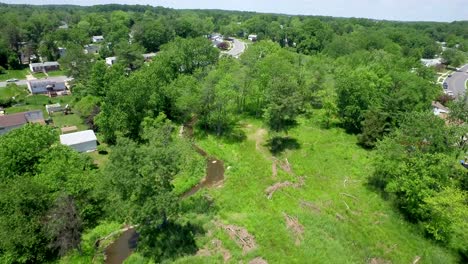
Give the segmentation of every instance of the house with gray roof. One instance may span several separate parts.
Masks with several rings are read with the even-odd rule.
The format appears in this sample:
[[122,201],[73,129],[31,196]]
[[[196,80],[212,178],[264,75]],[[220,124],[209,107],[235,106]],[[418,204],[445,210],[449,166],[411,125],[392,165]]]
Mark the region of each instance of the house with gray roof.
[[60,66],[60,64],[56,61],[52,61],[52,62],[34,63],[30,63],[29,65],[31,72],[35,72],[52,71],[59,70]]
[[0,135],[5,134],[13,129],[21,127],[28,123],[34,123],[45,124],[43,116],[43,112],[40,110],[32,110],[32,111],[16,113],[14,114],[9,114],[0,116]]
[[66,86],[65,81],[60,81],[49,79],[40,79],[36,80],[29,80],[27,83],[28,89],[31,93],[32,94],[47,94],[51,92],[57,92],[66,90]]

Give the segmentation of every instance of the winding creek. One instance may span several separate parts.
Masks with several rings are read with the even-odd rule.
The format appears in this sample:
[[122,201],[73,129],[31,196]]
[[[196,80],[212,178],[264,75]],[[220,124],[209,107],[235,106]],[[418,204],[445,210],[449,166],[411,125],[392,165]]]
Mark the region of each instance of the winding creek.
[[[224,181],[224,162],[208,155],[206,151],[193,143],[193,146],[197,153],[204,157],[206,160],[206,175],[199,183],[183,194],[181,195],[181,199],[187,198],[193,195],[203,188],[207,188],[216,186],[220,184]],[[134,228],[130,228],[122,233],[119,238],[105,249],[105,264],[122,264],[133,252],[136,248],[137,244],[138,234]],[[184,137],[193,138],[193,127],[196,122],[196,118],[194,118],[183,126],[181,130]]]

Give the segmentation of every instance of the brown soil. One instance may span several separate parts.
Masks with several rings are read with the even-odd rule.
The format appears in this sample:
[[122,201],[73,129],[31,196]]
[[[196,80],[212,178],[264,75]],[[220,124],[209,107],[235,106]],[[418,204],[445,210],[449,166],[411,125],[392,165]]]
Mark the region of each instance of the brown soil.
[[272,178],[274,178],[274,180],[277,176],[277,162],[275,159],[272,164]]
[[287,158],[286,157],[284,163],[282,160],[279,164],[282,170],[283,170],[289,174],[294,174],[292,170],[291,166]]
[[301,199],[300,204],[299,202],[300,206],[306,209],[308,209],[314,212],[315,213],[320,214],[321,212],[321,208],[317,205],[311,202],[306,201],[302,200]]
[[284,217],[285,217],[287,229],[289,229],[292,231],[296,238],[295,244],[298,245],[300,245],[301,241],[303,238],[304,229],[303,225],[300,224],[297,218],[286,214],[286,213],[283,212]]
[[260,257],[256,257],[258,258],[255,258],[250,261],[249,260],[249,264],[268,264],[268,262],[262,258]]
[[253,235],[252,235],[244,228],[232,225],[225,225],[221,223],[217,222],[219,223],[216,223],[217,226],[224,229],[228,234],[232,240],[233,240],[243,249],[243,253],[245,254],[255,249],[256,247],[255,239]]
[[277,183],[269,187],[265,190],[268,199],[272,199],[273,194],[278,190],[287,187],[299,188],[302,187],[304,184],[304,179],[303,177],[299,177],[299,179],[297,183],[294,183],[287,181],[279,183]]

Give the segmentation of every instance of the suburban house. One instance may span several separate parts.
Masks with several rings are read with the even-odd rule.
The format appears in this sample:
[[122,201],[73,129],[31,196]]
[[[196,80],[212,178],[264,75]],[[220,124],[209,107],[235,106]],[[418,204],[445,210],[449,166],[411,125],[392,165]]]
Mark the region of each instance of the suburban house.
[[54,61],[50,62],[36,63],[30,63],[30,68],[31,72],[37,72],[50,71],[59,70],[60,66],[58,62]]
[[32,111],[24,112],[7,115],[1,115],[0,118],[0,135],[2,135],[8,132],[13,129],[18,128],[28,123],[34,123],[45,124],[42,111],[40,110],[34,110]]
[[95,151],[97,148],[97,139],[95,134],[93,130],[86,130],[84,131],[77,132],[73,133],[65,134],[60,135],[60,141],[62,145],[65,145],[70,147],[74,149],[79,152],[88,152]]
[[148,61],[152,61],[152,59],[158,54],[156,53],[148,53],[146,54],[142,54],[145,61],[150,62]]
[[57,104],[49,104],[45,106],[47,112],[50,116],[50,114],[55,112],[59,112],[63,111],[63,108],[60,103],[55,103]]
[[92,42],[95,43],[99,43],[104,41],[104,37],[102,36],[93,36],[92,38]]
[[100,49],[100,46],[95,44],[88,44],[90,45],[85,45],[84,48],[84,53],[87,54],[98,54]]
[[421,62],[424,66],[429,67],[435,67],[441,64],[442,64],[442,60],[439,58],[435,58],[437,59],[421,59]]
[[65,56],[67,49],[62,47],[58,47],[59,56],[61,57]]
[[110,66],[111,66],[116,62],[117,58],[118,57],[113,56],[115,57],[109,57],[105,58],[106,64]]
[[248,38],[249,40],[254,42],[257,41],[257,35],[253,34],[249,35]]
[[39,79],[37,80],[31,80],[27,82],[28,89],[31,93],[32,94],[47,94],[52,92],[63,91],[67,88],[64,81],[58,81],[47,79]]
[[446,118],[450,111],[447,107],[443,106],[441,103],[434,101],[433,100],[432,105],[434,115],[438,116],[442,118]]

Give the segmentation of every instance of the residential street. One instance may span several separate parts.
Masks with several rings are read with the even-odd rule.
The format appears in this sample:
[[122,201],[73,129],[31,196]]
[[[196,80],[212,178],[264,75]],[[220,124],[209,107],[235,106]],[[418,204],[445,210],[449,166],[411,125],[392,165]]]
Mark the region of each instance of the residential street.
[[467,82],[468,78],[468,72],[467,74],[468,68],[468,64],[464,66],[457,72],[453,72],[451,77],[446,77],[445,81],[448,85],[448,91],[452,91],[455,97],[461,97],[465,94],[466,90],[465,83]]
[[246,47],[246,43],[237,39],[234,39],[233,46],[231,50],[222,53],[224,53],[230,55],[237,58],[244,52]]
[[[53,80],[59,82],[64,81],[68,81],[72,79],[65,76],[57,76],[55,77],[50,77],[46,78],[49,80]],[[27,85],[27,80],[20,80],[16,82],[12,82],[18,85]],[[5,86],[9,83],[5,82],[0,82],[0,87],[7,87]]]

